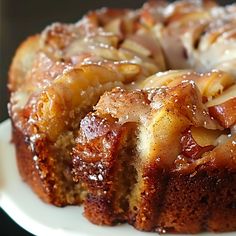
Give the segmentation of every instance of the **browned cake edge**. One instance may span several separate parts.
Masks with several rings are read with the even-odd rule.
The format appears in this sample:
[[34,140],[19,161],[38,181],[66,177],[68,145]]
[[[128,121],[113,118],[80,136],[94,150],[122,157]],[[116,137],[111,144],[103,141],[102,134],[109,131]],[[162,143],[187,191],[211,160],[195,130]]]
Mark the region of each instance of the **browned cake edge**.
[[19,172],[22,178],[25,182],[31,186],[31,187],[40,198],[46,202],[51,203],[55,202],[54,201],[52,196],[45,192],[45,185],[44,181],[40,178],[39,173],[36,168],[34,159],[34,155],[30,148],[29,144],[27,144],[25,135],[19,129],[14,126],[14,123],[12,123],[12,141],[15,145],[16,155],[16,159]]
[[[79,185],[75,186],[72,182],[70,186],[64,185],[63,181],[60,177],[55,175],[56,171],[56,166],[55,150],[50,147],[47,140],[39,140],[34,144],[30,142],[29,138],[24,135],[20,129],[16,127],[12,123],[12,141],[15,145],[16,153],[16,159],[19,172],[22,178],[43,201],[47,203],[53,204],[57,206],[74,205],[80,205],[83,200],[83,188]],[[68,187],[68,193],[65,193],[67,190]],[[67,168],[71,168],[68,165]],[[74,195],[71,199],[71,195]],[[66,171],[66,167],[65,170],[60,171]]]

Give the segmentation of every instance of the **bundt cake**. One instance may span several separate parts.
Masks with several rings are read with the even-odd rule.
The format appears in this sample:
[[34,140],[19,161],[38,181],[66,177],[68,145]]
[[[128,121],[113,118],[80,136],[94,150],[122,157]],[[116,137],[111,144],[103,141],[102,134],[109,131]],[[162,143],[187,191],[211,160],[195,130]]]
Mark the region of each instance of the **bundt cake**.
[[223,7],[210,0],[200,1],[182,0],[171,3],[163,1],[151,1],[146,3],[139,10],[119,9],[103,9],[90,12],[75,24],[54,23],[39,34],[30,37],[18,48],[10,68],[8,85],[10,92],[9,112],[12,123],[12,139],[16,149],[18,168],[23,180],[28,183],[41,199],[56,206],[77,205],[84,203],[84,214],[91,222],[101,225],[112,225],[118,223],[127,222],[139,230],[164,232],[195,233],[205,231],[236,231],[236,66],[236,4]]

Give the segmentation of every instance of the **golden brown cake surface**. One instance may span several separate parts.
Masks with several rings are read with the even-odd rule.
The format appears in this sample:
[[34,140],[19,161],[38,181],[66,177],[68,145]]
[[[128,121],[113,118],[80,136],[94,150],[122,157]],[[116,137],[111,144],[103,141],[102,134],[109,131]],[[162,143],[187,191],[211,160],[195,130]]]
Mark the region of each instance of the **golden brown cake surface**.
[[21,176],[44,201],[59,206],[78,205],[84,202],[84,214],[92,223],[110,225],[122,222],[127,222],[139,230],[164,232],[194,233],[204,231],[229,231],[236,230],[236,71],[236,8],[235,4],[222,7],[211,1],[193,1],[183,0],[170,3],[163,1],[149,1],[138,10],[122,9],[103,9],[90,12],[75,24],[55,23],[48,27],[40,34],[30,37],[18,48],[10,68],[8,85],[10,93],[9,113],[12,121],[13,139],[16,149],[18,166]]

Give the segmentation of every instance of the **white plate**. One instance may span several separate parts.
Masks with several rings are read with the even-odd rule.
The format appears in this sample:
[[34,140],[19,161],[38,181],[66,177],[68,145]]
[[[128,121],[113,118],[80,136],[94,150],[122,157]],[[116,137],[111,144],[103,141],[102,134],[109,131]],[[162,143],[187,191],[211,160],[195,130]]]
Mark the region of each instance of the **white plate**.
[[[82,207],[71,206],[69,207],[60,208],[43,203],[20,178],[17,168],[15,158],[15,153],[13,145],[10,144],[11,132],[11,128],[10,121],[8,120],[0,124],[0,205],[7,214],[17,223],[30,232],[36,235],[51,236],[55,235],[60,236],[108,236],[150,236],[157,235],[157,233],[148,233],[140,232],[125,224],[112,227],[97,226],[90,223],[82,216]],[[224,233],[219,236],[229,236],[236,235],[236,233]],[[209,233],[201,234],[202,235],[214,235]]]

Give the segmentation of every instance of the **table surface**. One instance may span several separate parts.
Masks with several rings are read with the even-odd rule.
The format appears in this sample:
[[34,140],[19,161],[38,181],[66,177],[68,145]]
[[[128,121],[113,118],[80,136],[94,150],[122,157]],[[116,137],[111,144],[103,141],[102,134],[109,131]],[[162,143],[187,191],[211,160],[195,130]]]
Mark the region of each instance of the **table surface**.
[[[88,10],[95,9],[105,6],[110,7],[137,7],[141,6],[144,0],[129,1],[125,0],[114,1],[100,0],[101,1],[91,0],[82,1],[72,0],[68,1],[64,0],[59,1],[55,0],[41,0],[39,1],[25,0],[23,5],[22,1],[6,0],[0,0],[0,122],[8,118],[7,108],[8,94],[6,86],[7,80],[7,73],[11,60],[18,45],[29,35],[31,35],[41,31],[45,26],[53,22],[74,22],[81,18]],[[8,232],[3,235],[12,235],[17,236],[26,235],[32,235],[24,231],[20,226],[16,225],[0,208],[0,224],[1,232]],[[229,1],[218,1],[223,4],[227,4],[234,1],[227,0]]]

